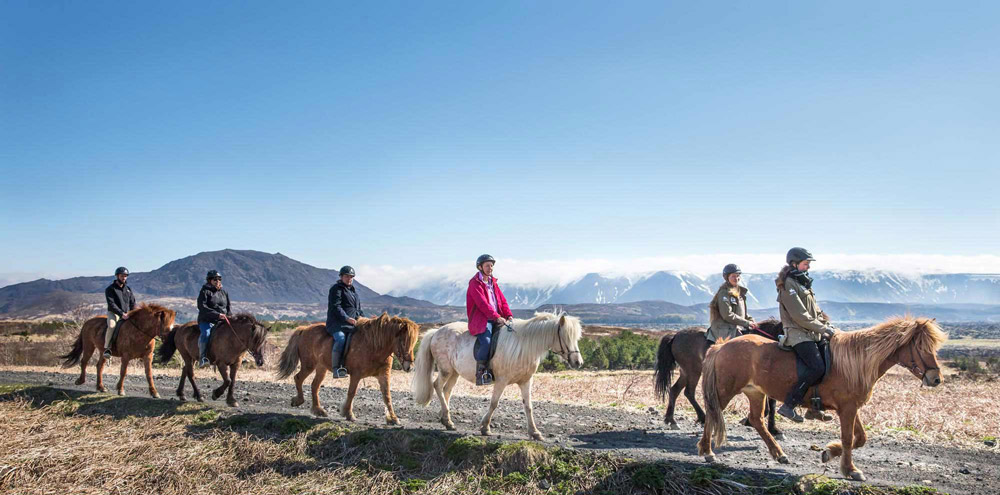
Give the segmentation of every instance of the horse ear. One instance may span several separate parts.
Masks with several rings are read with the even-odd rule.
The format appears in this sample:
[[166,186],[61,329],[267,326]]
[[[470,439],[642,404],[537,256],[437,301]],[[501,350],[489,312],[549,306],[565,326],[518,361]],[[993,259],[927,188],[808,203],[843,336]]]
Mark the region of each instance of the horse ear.
[[566,318],[566,314],[564,313],[562,314],[561,314],[558,325],[561,327],[564,326]]

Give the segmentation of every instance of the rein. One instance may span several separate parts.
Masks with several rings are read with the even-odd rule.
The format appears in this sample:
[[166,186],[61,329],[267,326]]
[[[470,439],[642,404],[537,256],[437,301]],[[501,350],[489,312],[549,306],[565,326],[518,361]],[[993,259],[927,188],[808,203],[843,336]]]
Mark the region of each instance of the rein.
[[225,321],[227,325],[231,330],[234,335],[244,348],[248,351],[254,354],[255,350],[251,349],[249,345],[246,344],[236,331],[227,318]]
[[564,347],[562,337],[561,324],[560,326],[557,321],[557,340],[559,344],[560,350],[560,355],[565,355],[566,359],[574,353],[583,355],[577,350],[573,351],[569,349],[568,345]]

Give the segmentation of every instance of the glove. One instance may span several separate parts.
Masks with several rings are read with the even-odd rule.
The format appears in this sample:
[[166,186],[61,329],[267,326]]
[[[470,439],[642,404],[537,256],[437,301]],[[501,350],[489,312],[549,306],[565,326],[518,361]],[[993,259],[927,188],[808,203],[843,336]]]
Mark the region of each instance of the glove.
[[822,338],[829,341],[839,330],[833,327],[827,327],[827,328],[823,333]]

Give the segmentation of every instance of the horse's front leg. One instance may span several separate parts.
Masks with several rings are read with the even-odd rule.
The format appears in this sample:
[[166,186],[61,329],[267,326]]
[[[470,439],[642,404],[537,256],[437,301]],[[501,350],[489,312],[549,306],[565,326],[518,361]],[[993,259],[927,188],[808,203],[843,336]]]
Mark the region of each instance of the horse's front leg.
[[386,367],[384,371],[379,374],[378,381],[386,408],[386,420],[388,425],[398,425],[400,422],[393,409],[390,389],[391,367]]
[[356,419],[353,413],[353,402],[361,378],[352,374],[350,377],[350,382],[347,396],[344,403],[341,408],[341,415],[348,421],[352,422]]
[[[311,388],[312,406],[311,412],[316,416],[321,417],[327,417],[328,415],[324,408],[321,405],[319,393],[321,386],[327,372],[325,367],[320,366],[316,368],[314,377]],[[299,393],[301,398],[301,383],[296,375],[297,384],[299,382]]]
[[766,401],[765,413],[767,416],[767,424],[768,430],[776,440],[785,440],[785,435],[776,425],[775,419],[776,405],[776,399],[767,396]]
[[[860,411],[856,415],[854,430],[854,435],[853,448],[856,449],[865,445],[867,439],[867,435],[861,422]],[[842,454],[843,449],[840,441],[830,442],[822,453],[821,457],[823,463],[829,462],[831,460],[838,457]]]
[[228,388],[229,384],[229,378],[227,374],[227,364],[218,364],[217,368],[222,378],[223,382],[220,386],[213,390],[212,396],[213,400],[217,400],[225,393]]
[[[159,398],[159,395],[155,387],[155,386],[152,374],[152,365],[153,355],[152,348],[150,348],[148,353],[144,357],[144,367],[148,385],[150,395],[154,398]],[[183,376],[182,378],[182,384],[183,382]]]
[[488,437],[491,433],[490,425],[493,414],[498,405],[500,399],[504,390],[507,385],[507,381],[495,381],[493,387],[493,395],[491,399],[488,411],[484,416],[481,423],[481,434]]
[[226,402],[228,406],[233,407],[238,407],[238,404],[234,397],[234,389],[236,377],[237,372],[240,365],[240,361],[238,359],[235,364],[230,365],[229,370],[229,384]]
[[842,450],[841,467],[841,471],[844,476],[856,481],[865,481],[866,478],[861,470],[857,469],[853,462],[852,455],[852,451],[854,443],[854,435],[857,419],[857,413],[856,409],[850,408],[845,408],[844,410],[838,411],[841,422],[841,444]]
[[120,378],[116,386],[118,396],[125,396],[124,389],[124,381],[127,373],[128,359],[123,355],[121,358],[120,374]]
[[536,427],[533,416],[533,409],[531,399],[531,392],[532,378],[529,378],[526,382],[519,384],[520,388],[527,421],[528,433],[535,440],[540,441],[544,440],[541,434]]

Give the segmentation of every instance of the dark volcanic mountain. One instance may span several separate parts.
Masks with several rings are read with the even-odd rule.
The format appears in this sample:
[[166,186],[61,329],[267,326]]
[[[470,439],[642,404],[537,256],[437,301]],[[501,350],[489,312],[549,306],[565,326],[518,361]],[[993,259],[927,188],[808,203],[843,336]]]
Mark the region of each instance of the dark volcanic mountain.
[[[257,251],[227,249],[222,251],[204,252],[173,261],[151,272],[137,272],[130,274],[129,283],[140,299],[171,297],[195,299],[209,269],[217,269],[223,274],[225,287],[233,302],[326,304],[329,289],[339,277],[337,271],[315,267],[299,262],[279,253],[270,254]],[[43,279],[0,288],[0,316],[24,316],[63,312],[82,302],[102,299],[103,290],[114,278],[109,275],[96,277],[79,277],[55,281]],[[360,294],[364,306],[373,309],[392,308],[436,308],[435,304],[408,297],[383,296],[356,281],[355,285]]]

